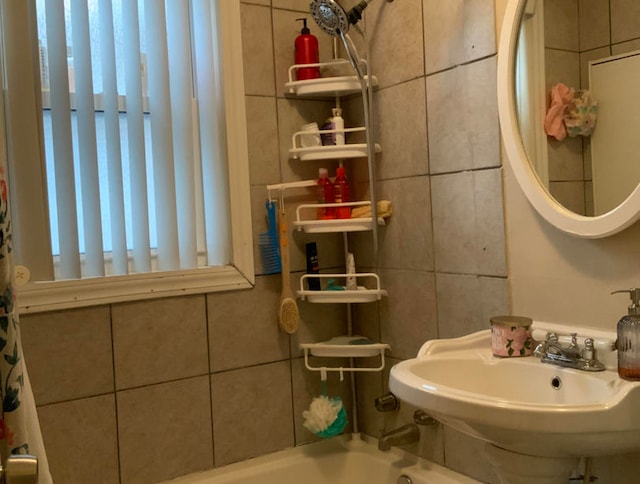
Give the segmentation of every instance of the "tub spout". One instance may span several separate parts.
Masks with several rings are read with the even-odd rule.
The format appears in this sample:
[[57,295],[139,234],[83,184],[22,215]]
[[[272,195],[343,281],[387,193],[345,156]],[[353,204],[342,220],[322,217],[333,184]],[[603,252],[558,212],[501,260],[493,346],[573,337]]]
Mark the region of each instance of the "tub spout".
[[412,423],[413,424],[408,424],[386,433],[382,435],[378,441],[378,449],[382,451],[386,451],[390,450],[392,446],[402,445],[417,442],[419,441],[420,435],[419,429],[417,425]]

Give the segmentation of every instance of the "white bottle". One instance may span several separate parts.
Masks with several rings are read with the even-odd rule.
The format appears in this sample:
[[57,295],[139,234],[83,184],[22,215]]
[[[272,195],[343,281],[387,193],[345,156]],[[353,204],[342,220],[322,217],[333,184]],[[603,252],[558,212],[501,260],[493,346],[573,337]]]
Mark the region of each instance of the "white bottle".
[[[344,120],[341,116],[342,112],[341,108],[332,108],[332,118],[330,118],[332,129],[337,130],[344,130]],[[335,145],[345,145],[345,135],[344,131],[334,133]]]

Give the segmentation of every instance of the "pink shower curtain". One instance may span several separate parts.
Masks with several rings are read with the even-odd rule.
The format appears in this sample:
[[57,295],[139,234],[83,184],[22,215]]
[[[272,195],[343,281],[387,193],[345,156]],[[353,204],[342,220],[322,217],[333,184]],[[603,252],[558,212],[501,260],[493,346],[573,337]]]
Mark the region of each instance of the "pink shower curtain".
[[49,484],[53,482],[50,475],[39,424],[32,390],[29,381],[21,343],[19,319],[15,303],[14,267],[12,249],[11,220],[8,201],[8,178],[5,153],[0,153],[0,396],[2,404],[0,423],[0,455],[3,466],[10,454],[29,454],[38,457],[39,477],[38,484]]

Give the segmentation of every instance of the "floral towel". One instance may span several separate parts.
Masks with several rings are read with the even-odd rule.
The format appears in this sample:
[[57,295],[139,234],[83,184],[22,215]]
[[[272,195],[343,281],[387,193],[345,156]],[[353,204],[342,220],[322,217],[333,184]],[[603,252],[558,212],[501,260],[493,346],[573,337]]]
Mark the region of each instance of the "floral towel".
[[38,457],[39,477],[38,484],[49,484],[53,482],[50,475],[37,415],[35,402],[28,377],[21,344],[19,320],[14,304],[15,300],[14,285],[14,269],[12,252],[11,221],[8,204],[7,171],[4,157],[0,154],[0,397],[2,404],[2,410],[0,418],[0,454],[3,464],[10,454],[30,454]]
[[598,105],[597,101],[593,99],[591,92],[587,90],[579,90],[574,93],[573,98],[566,108],[564,114],[564,122],[566,127],[567,133],[569,137],[586,136],[591,136],[596,124],[598,111]]

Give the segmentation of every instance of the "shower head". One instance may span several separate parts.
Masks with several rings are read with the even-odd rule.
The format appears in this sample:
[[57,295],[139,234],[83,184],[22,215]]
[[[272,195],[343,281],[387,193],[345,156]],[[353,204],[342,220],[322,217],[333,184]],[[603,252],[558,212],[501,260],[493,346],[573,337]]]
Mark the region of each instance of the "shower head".
[[310,12],[314,20],[323,31],[329,35],[339,37],[341,32],[344,34],[348,32],[350,25],[355,25],[362,17],[362,12],[367,6],[370,0],[363,0],[347,12],[336,0],[312,0],[310,4]]

